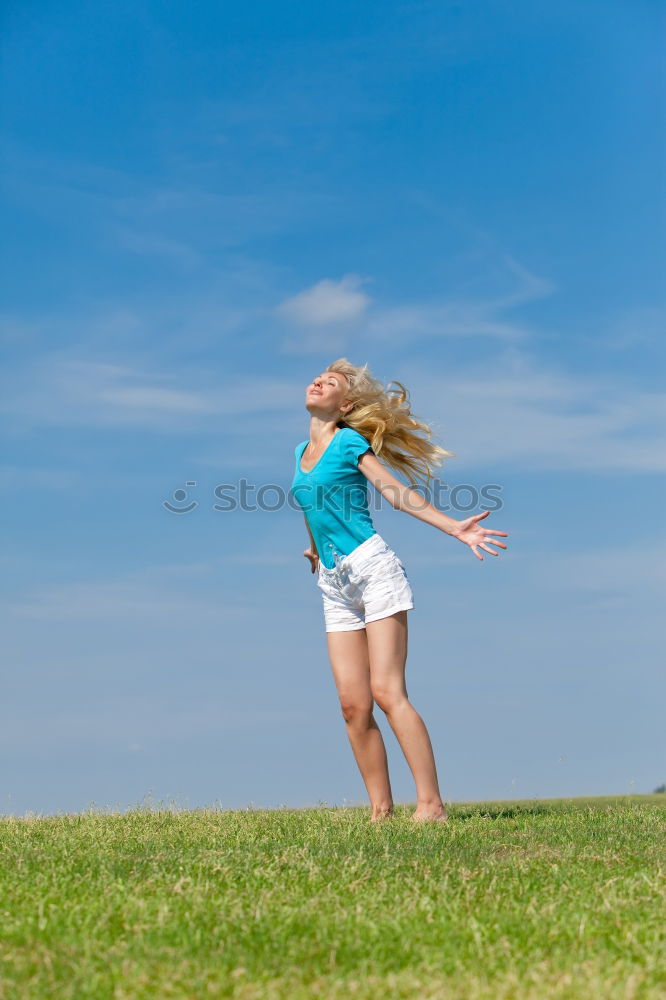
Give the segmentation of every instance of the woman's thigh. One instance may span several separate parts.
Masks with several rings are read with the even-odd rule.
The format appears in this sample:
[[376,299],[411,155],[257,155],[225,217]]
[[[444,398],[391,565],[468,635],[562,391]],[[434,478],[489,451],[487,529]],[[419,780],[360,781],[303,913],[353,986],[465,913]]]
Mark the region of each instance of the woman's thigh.
[[328,653],[336,686],[340,700],[343,704],[370,705],[372,701],[370,678],[370,665],[366,630],[362,628],[348,631],[327,632]]
[[407,695],[405,673],[408,645],[408,615],[405,609],[391,615],[366,624],[371,688],[374,698],[379,702],[386,698],[399,698]]

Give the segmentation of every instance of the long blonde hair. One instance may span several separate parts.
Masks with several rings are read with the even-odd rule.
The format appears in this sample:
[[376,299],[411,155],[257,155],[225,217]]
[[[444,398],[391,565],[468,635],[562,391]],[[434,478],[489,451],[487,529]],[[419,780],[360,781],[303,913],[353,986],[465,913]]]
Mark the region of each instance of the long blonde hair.
[[455,454],[430,441],[432,431],[429,425],[412,415],[408,391],[402,383],[394,380],[388,384],[400,386],[397,390],[386,387],[370,373],[368,365],[358,366],[352,364],[345,356],[327,366],[326,370],[342,374],[346,377],[348,385],[347,399],[353,401],[353,407],[338,422],[338,427],[351,427],[367,439],[376,455],[388,465],[406,475],[412,487],[418,486],[417,477],[423,478],[427,489],[436,465],[441,465],[448,458],[456,458]]

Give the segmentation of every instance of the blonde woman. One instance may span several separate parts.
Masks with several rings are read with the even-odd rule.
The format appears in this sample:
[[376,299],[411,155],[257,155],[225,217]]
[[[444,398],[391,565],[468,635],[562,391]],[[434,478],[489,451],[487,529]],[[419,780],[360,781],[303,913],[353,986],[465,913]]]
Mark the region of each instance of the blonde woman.
[[[370,799],[373,822],[393,816],[394,808],[384,743],[373,714],[374,702],[380,706],[397,738],[415,780],[417,801],[413,822],[449,820],[440,792],[432,747],[425,724],[408,699],[405,681],[407,649],[407,611],[415,606],[403,563],[374,528],[367,504],[368,481],[399,511],[404,511],[469,546],[474,556],[483,561],[480,549],[499,556],[492,546],[508,547],[490,536],[508,537],[506,532],[485,528],[482,523],[489,510],[460,521],[446,516],[414,490],[417,475],[430,482],[434,466],[455,455],[431,442],[431,429],[412,415],[406,387],[395,381],[400,390],[385,388],[368,370],[340,357],[307,386],[305,404],[310,416],[309,439],[296,445],[292,492],[304,514],[311,545],[304,551],[321,591],[329,657],[350,743]],[[407,486],[388,472],[383,463],[405,474],[413,486]]]

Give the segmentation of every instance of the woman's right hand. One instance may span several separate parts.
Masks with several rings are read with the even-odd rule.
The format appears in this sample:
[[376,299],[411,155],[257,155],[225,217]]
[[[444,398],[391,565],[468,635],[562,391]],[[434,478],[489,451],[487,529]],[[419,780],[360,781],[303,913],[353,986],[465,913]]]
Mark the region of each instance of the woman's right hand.
[[311,566],[311,574],[317,572],[318,568],[319,558],[318,554],[312,547],[308,547],[303,553],[304,557],[310,560]]

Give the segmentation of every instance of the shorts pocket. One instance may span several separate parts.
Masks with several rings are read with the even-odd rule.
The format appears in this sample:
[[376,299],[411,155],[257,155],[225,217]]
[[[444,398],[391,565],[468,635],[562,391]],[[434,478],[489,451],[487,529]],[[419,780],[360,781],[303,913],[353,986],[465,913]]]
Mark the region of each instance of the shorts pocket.
[[393,554],[389,571],[390,584],[400,601],[405,599],[413,600],[411,585],[402,560],[395,554]]
[[388,554],[390,564],[393,568],[397,568],[401,573],[405,573],[405,567],[402,561],[392,549]]

